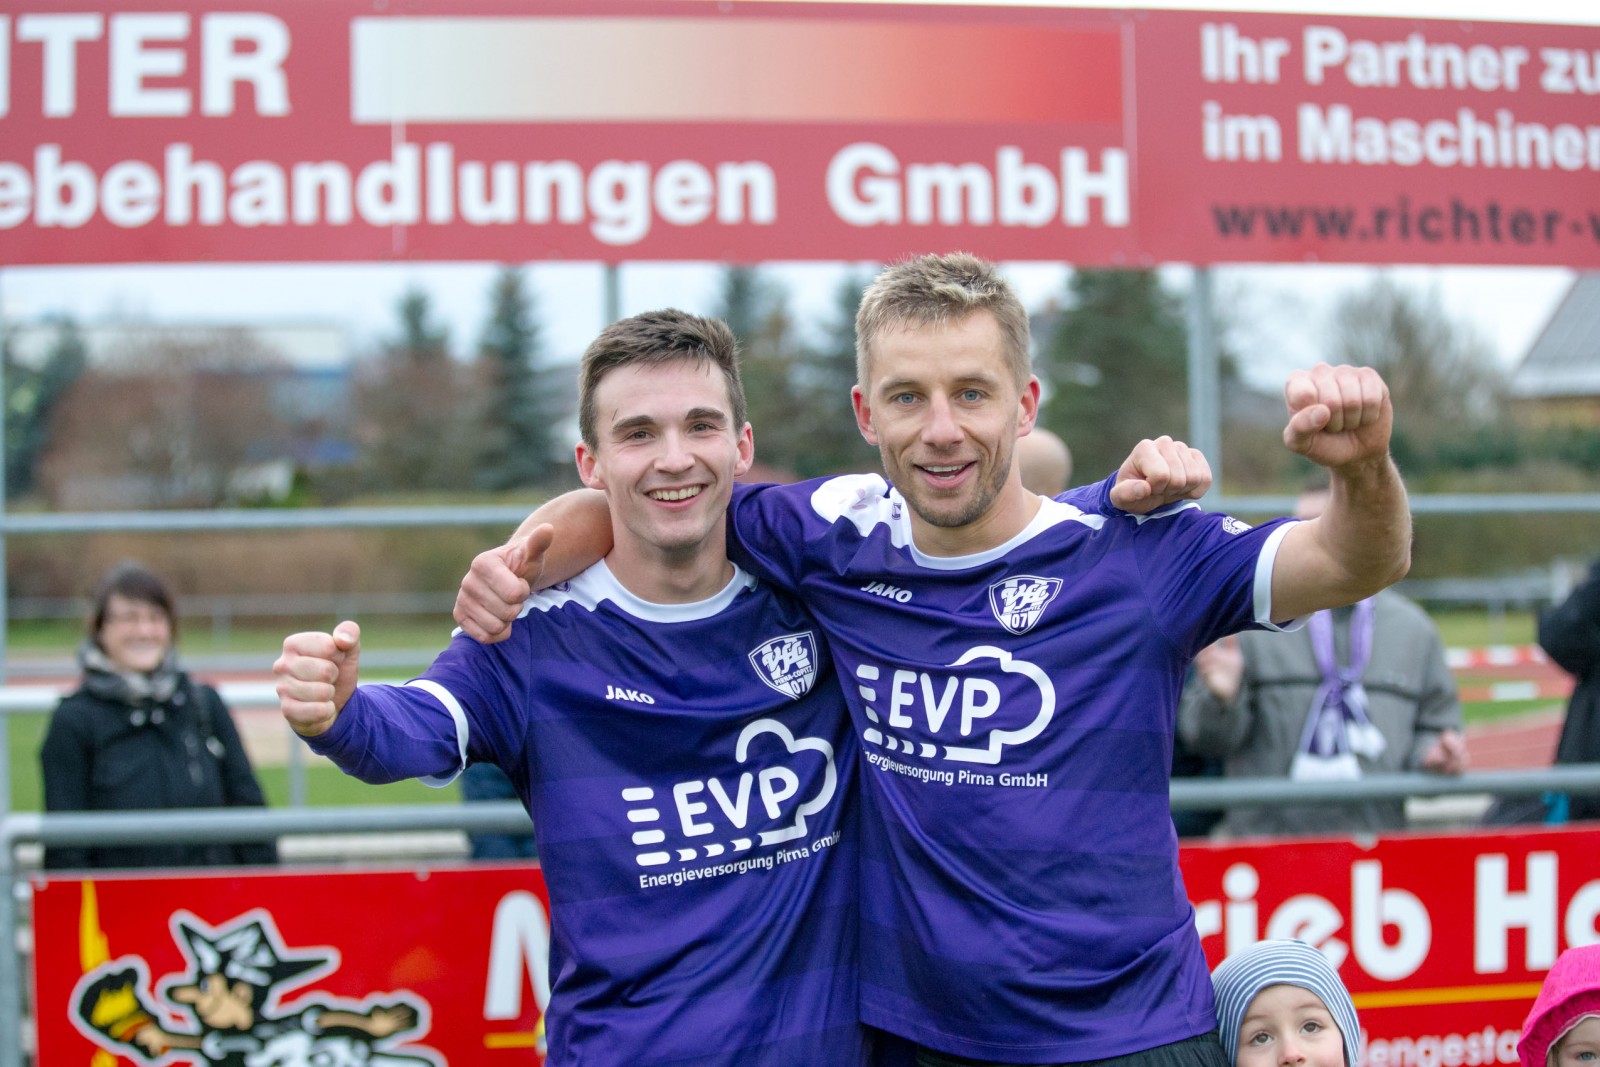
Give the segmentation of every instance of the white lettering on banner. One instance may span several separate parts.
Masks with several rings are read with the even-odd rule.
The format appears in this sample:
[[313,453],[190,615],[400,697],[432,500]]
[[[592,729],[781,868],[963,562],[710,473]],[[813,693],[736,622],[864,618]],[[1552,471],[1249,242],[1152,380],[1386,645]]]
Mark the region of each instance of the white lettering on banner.
[[[1361,861],[1352,865],[1352,918],[1354,950],[1358,962],[1368,974],[1385,981],[1397,981],[1412,976],[1425,960],[1431,944],[1432,924],[1427,910],[1418,897],[1405,890],[1383,888],[1382,867],[1378,861]],[[1394,927],[1398,935],[1392,944],[1384,937],[1386,927]]]
[[1600,124],[1580,127],[1569,123],[1550,126],[1535,122],[1519,122],[1508,109],[1496,109],[1493,124],[1479,117],[1472,108],[1459,108],[1454,119],[1436,119],[1424,122],[1409,118],[1357,117],[1348,105],[1336,104],[1323,108],[1307,102],[1298,106],[1298,153],[1302,162],[1377,165],[1508,168],[1536,170],[1600,170]]
[[166,145],[161,169],[140,160],[119,161],[98,175],[87,163],[66,158],[59,143],[37,145],[31,172],[19,163],[0,160],[0,229],[16,227],[31,217],[37,227],[80,228],[99,212],[116,226],[171,225],[305,226],[363,224],[380,227],[450,224],[457,213],[472,226],[589,222],[590,233],[603,244],[630,245],[646,237],[657,217],[674,226],[773,224],[777,216],[776,176],[766,163],[671,161],[653,171],[646,162],[600,161],[586,174],[575,162],[455,162],[452,144],[395,144],[388,159],[375,160],[356,170],[340,161],[281,163],[255,160],[228,171],[212,160],[196,159],[189,143]]
[[484,1017],[488,1020],[517,1019],[522,1013],[523,975],[531,981],[538,1009],[543,1014],[549,1002],[549,918],[542,903],[534,894],[524,891],[514,891],[504,896],[495,908],[485,988]]
[[1312,25],[1303,29],[1304,75],[1307,84],[1322,85],[1331,70],[1339,70],[1350,85],[1361,88],[1406,86],[1424,90],[1442,89],[1490,91],[1518,89],[1520,67],[1529,60],[1529,50],[1520,46],[1493,47],[1486,45],[1462,46],[1452,43],[1429,43],[1421,33],[1412,33],[1400,41],[1351,40],[1336,27]]
[[[1233,864],[1222,873],[1221,888],[1224,899],[1195,901],[1195,926],[1201,939],[1222,935],[1224,955],[1231,955],[1262,939],[1297,938],[1318,947],[1336,968],[1352,953],[1363,971],[1380,981],[1395,982],[1409,978],[1421,968],[1431,950],[1433,921],[1425,903],[1408,889],[1384,887],[1382,864],[1374,859],[1351,863],[1350,944],[1334,937],[1345,925],[1345,917],[1333,902],[1316,894],[1299,894],[1282,901],[1261,924],[1257,897],[1262,883],[1256,869],[1246,861]],[[1525,931],[1525,970],[1546,971],[1555,961],[1559,948],[1600,944],[1600,878],[1579,886],[1563,906],[1558,893],[1558,855],[1554,852],[1529,852],[1520,890],[1511,889],[1507,856],[1499,853],[1476,856],[1474,878],[1474,974],[1504,974],[1509,968],[1509,934],[1514,928]]]
[[1216,24],[1206,23],[1201,26],[1202,77],[1209,82],[1277,84],[1281,76],[1281,61],[1290,53],[1291,45],[1286,38],[1266,38],[1259,41],[1239,33],[1237,26],[1231,23]]
[[1504,854],[1480,855],[1476,863],[1474,963],[1478,974],[1504,973],[1508,967],[1508,933],[1514,927],[1525,929],[1526,967],[1531,970],[1547,970],[1556,959],[1557,860],[1554,852],[1529,853],[1526,862],[1524,892],[1514,892],[1509,887],[1509,862]]
[[1585,885],[1574,894],[1568,905],[1564,929],[1567,945],[1574,946],[1600,944],[1600,879]]
[[[113,117],[187,117],[195,111],[192,91],[184,87],[152,83],[185,75],[190,65],[191,17],[183,12],[112,14],[108,17],[97,13],[28,13],[15,16],[15,39],[19,44],[40,46],[42,78],[39,113],[48,118],[70,118],[78,112],[80,76],[79,45],[108,37],[107,59],[108,113]],[[254,113],[263,116],[288,116],[290,109],[284,63],[290,48],[290,31],[281,19],[262,13],[209,13],[201,16],[199,37],[200,113],[209,117],[235,114],[237,88],[245,84],[252,89]],[[0,19],[0,118],[10,113],[12,65],[9,19]]]
[[1226,115],[1216,101],[1207,101],[1202,105],[1203,123],[1202,140],[1204,156],[1210,160],[1280,161],[1282,157],[1282,134],[1278,121],[1269,115]]
[[1363,1028],[1361,1062],[1367,1067],[1486,1067],[1495,1063],[1516,1064],[1520,1062],[1516,1047],[1521,1032],[1515,1029],[1499,1030],[1492,1026],[1467,1034],[1426,1035],[1393,1038],[1386,1040],[1369,1040]]
[[1540,81],[1541,88],[1547,93],[1558,94],[1582,93],[1589,95],[1600,94],[1600,52],[1546,48],[1541,48],[1540,56],[1545,65]]
[[1066,226],[1081,227],[1090,224],[1090,200],[1099,199],[1103,224],[1116,227],[1129,225],[1130,205],[1127,153],[1120,148],[1103,149],[1098,170],[1091,170],[1087,150],[1075,147],[1062,148],[1056,174],[1040,164],[1026,162],[1020,148],[1005,145],[997,149],[994,170],[978,162],[902,163],[892,151],[879,143],[859,142],[840,149],[828,163],[825,185],[829,205],[843,222],[858,227],[902,224],[1040,227],[1057,218]]

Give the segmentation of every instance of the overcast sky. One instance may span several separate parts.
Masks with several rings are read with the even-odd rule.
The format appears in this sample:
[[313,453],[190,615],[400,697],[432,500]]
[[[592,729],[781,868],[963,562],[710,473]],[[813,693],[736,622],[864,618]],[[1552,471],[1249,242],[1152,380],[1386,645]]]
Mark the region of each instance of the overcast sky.
[[[0,268],[0,318],[24,322],[62,311],[87,322],[128,317],[189,322],[312,321],[341,324],[362,347],[393,331],[395,303],[409,286],[426,289],[459,350],[469,350],[482,324],[493,265],[475,264],[245,265]],[[1280,381],[1285,371],[1318,359],[1326,350],[1328,317],[1337,296],[1368,283],[1376,272],[1366,267],[1284,266],[1217,268],[1215,277],[1224,308],[1236,302],[1245,328],[1236,339],[1252,378],[1264,385]],[[1508,368],[1519,360],[1572,280],[1572,272],[1554,268],[1407,268],[1388,270],[1400,283],[1437,296],[1447,311],[1479,333]],[[1600,24],[1600,2],[1591,0],[1443,0],[1323,0],[1319,3],[1287,4],[1262,0],[1139,2],[1106,1],[1093,4],[1056,3],[1052,6],[1189,8]],[[550,354],[572,358],[603,324],[602,270],[594,264],[534,264],[530,273]],[[717,271],[703,264],[642,263],[625,267],[621,275],[622,314],[668,305],[709,312],[715,305]],[[791,290],[794,310],[804,319],[826,315],[846,264],[773,264],[769,270]],[[1063,290],[1067,270],[1059,265],[1008,264],[1007,271],[1031,308]],[[1174,285],[1187,285],[1187,271],[1177,267],[1166,272]]]

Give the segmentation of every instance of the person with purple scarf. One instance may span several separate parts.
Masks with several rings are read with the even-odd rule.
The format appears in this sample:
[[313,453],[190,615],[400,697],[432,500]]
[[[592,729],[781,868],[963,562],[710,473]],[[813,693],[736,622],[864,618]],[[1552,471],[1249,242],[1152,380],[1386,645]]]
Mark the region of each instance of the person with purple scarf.
[[[1461,708],[1436,627],[1419,606],[1390,589],[1350,606],[1312,614],[1295,632],[1247,632],[1202,649],[1179,705],[1178,730],[1182,743],[1195,754],[1223,759],[1228,777],[1287,777],[1299,780],[1355,780],[1366,775],[1415,771],[1460,774],[1467,766]],[[1228,811],[1215,832],[1226,837],[1395,830],[1405,827],[1404,801],[1394,799],[1300,806],[1242,807]],[[1308,484],[1298,499],[1295,517],[1307,520],[1321,513],[1329,495],[1325,481]]]

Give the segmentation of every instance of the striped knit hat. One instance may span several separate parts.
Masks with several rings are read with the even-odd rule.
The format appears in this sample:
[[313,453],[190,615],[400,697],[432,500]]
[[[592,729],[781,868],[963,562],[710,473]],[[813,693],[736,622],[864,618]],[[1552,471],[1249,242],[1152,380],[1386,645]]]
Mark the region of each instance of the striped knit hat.
[[1359,1023],[1351,997],[1336,971],[1319,950],[1300,940],[1283,939],[1258,942],[1226,958],[1212,974],[1220,1036],[1230,1064],[1237,1061],[1240,1028],[1249,1006],[1259,992],[1272,985],[1289,985],[1308,990],[1320,998],[1341,1032],[1347,1067],[1354,1067],[1358,1062]]

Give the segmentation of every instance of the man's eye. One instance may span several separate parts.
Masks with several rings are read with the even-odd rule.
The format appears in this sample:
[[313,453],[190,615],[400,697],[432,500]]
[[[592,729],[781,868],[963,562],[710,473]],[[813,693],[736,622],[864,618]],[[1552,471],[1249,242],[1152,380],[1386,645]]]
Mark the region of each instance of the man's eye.
[[907,405],[915,401],[915,394],[907,393],[897,393],[890,397],[891,404],[902,405]]
[[974,389],[966,389],[959,395],[964,402],[973,403],[981,401],[984,395],[980,390]]

